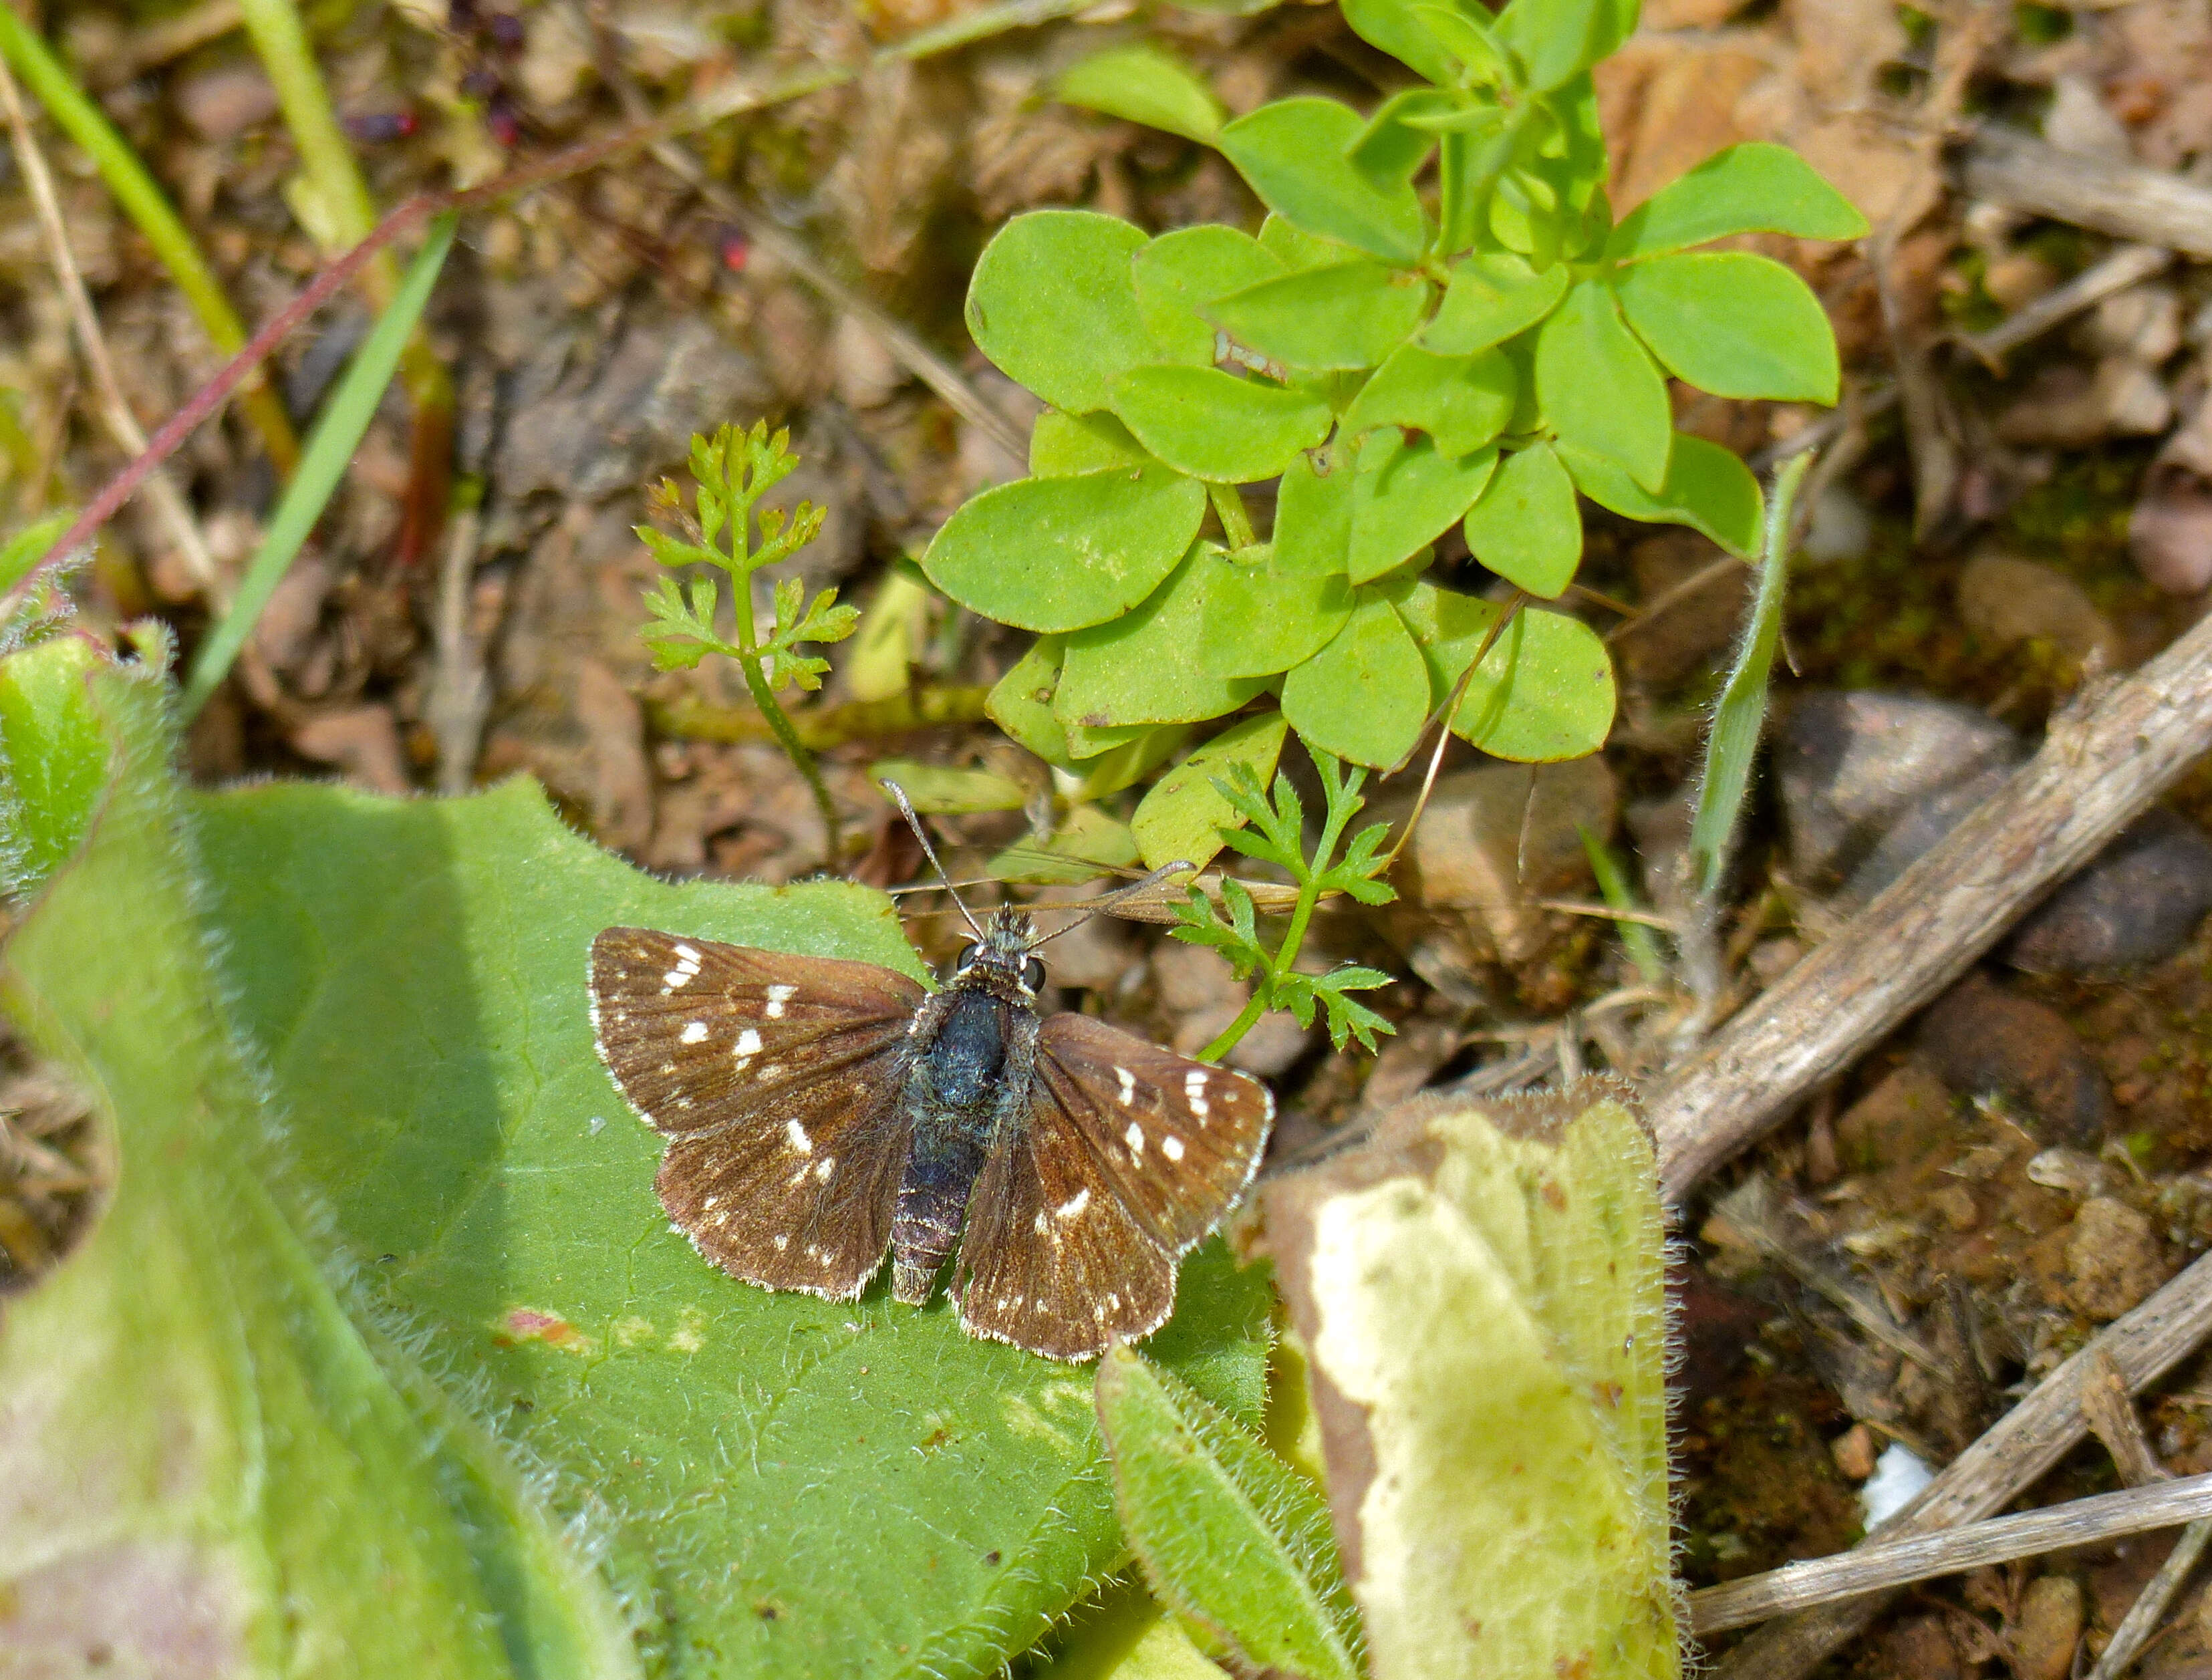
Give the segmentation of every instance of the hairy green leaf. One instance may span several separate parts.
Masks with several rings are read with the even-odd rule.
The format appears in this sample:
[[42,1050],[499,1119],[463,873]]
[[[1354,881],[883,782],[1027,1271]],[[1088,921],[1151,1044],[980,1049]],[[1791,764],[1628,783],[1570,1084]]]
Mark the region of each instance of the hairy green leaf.
[[[240,1020],[270,1051],[271,1081],[294,1117],[296,1158],[329,1203],[336,1234],[439,1370],[497,1405],[502,1429],[545,1474],[553,1499],[601,1537],[615,1585],[643,1609],[664,1669],[726,1676],[907,1676],[985,1671],[1025,1646],[1118,1550],[1083,1373],[962,1334],[943,1298],[921,1311],[893,1304],[881,1286],[850,1305],[756,1289],[714,1271],[669,1224],[652,1186],[662,1142],[629,1113],[593,1054],[583,974],[594,934],[619,923],[920,969],[881,895],[837,882],[772,888],[658,882],[570,834],[528,784],[463,800],[395,802],[327,787],[261,786],[196,799],[210,923],[224,941]],[[1249,1415],[1256,1404],[1266,1292],[1212,1246],[1186,1263],[1181,1313],[1147,1347],[1216,1398]]]
[[1672,411],[1663,379],[1644,347],[1627,329],[1611,289],[1590,279],[1576,284],[1536,334],[1534,380],[1544,417],[1562,441],[1620,464],[1636,482],[1654,492],[1664,482],[1673,436]]
[[1582,1675],[1590,1680],[1676,1680],[1683,1670],[1670,1569],[1663,1230],[1652,1146],[1618,1083],[1589,1080],[1545,1095],[1400,1108],[1366,1143],[1314,1170],[1277,1179],[1265,1190],[1266,1240],[1320,1389],[1336,1401],[1324,1444],[1339,1531],[1357,1538],[1346,1556],[1375,1671],[1400,1677]]
[[1751,618],[1738,645],[1736,658],[1715,711],[1699,779],[1689,845],[1690,860],[1699,892],[1710,895],[1717,890],[1740,817],[1766,713],[1768,679],[1780,639],[1787,585],[1791,517],[1796,491],[1811,464],[1812,452],[1801,452],[1785,462],[1777,476],[1774,494],[1768,507],[1765,548]]
[[1109,387],[1113,409],[1154,457],[1198,478],[1235,484],[1277,477],[1301,452],[1323,441],[1334,419],[1327,403],[1304,393],[1212,367],[1142,367],[1118,373]]
[[1551,445],[1538,443],[1511,454],[1465,519],[1465,535],[1471,552],[1486,567],[1534,596],[1556,599],[1571,584],[1583,552],[1583,528],[1573,482]]
[[[1692,385],[1721,397],[1836,402],[1839,375],[1837,348],[1826,312],[1804,281],[1780,263],[1746,252],[1696,252],[1659,257],[1620,270],[1613,283],[1629,324],[1668,370]],[[1637,476],[1648,489],[1656,487],[1642,474]]]
[[1559,452],[1582,493],[1613,512],[1646,522],[1678,524],[1695,528],[1732,553],[1747,557],[1757,549],[1762,515],[1762,497],[1757,480],[1734,451],[1686,434],[1675,434],[1666,478],[1656,494],[1643,489],[1616,464],[1563,445]]
[[1269,209],[1308,233],[1334,240],[1395,264],[1410,264],[1419,259],[1425,237],[1425,215],[1411,184],[1382,191],[1346,156],[1365,125],[1357,112],[1336,101],[1310,95],[1272,101],[1222,129],[1217,144]]
[[95,672],[105,668],[107,659],[89,636],[64,633],[0,660],[0,891],[21,895],[42,882],[79,847],[90,825],[108,778],[108,743],[85,692]]
[[1054,95],[1060,100],[1171,132],[1209,146],[1216,140],[1224,112],[1208,83],[1182,60],[1154,46],[1134,45],[1105,50],[1085,58],[1061,73],[1052,84]]
[[977,260],[966,300],[966,321],[974,343],[1000,369],[1055,408],[1079,414],[1107,407],[1107,384],[1116,372],[1144,363],[1173,360],[1211,363],[1211,344],[1156,343],[1138,306],[1131,270],[1132,258],[1146,240],[1142,230],[1116,218],[1085,210],[1049,209],[1018,215],[1000,228]]
[[1039,632],[1071,631],[1118,617],[1150,595],[1187,551],[1206,512],[1204,486],[1163,465],[1106,468],[1062,477],[1028,479],[986,489],[960,507],[934,536],[921,562],[932,584],[951,599],[1000,622]]
[[1245,765],[1262,783],[1273,773],[1286,732],[1287,722],[1279,712],[1273,711],[1241,719],[1205,743],[1153,785],[1138,807],[1130,824],[1147,869],[1180,858],[1202,869],[1223,846],[1222,829],[1241,827],[1244,818],[1212,784],[1235,764]]
[[1097,1408],[1114,1465],[1117,1509],[1157,1597],[1228,1642],[1244,1664],[1315,1680],[1358,1680],[1358,1616],[1338,1568],[1327,1507],[1310,1485],[1224,1414],[1131,1349],[1116,1347],[1101,1360],[1097,1378]]
[[234,1036],[228,998],[237,975],[215,972],[199,914],[204,895],[168,768],[173,749],[158,679],[118,669],[73,638],[34,654],[73,670],[68,692],[10,679],[17,699],[75,714],[42,719],[46,785],[103,782],[96,820],[13,931],[0,963],[0,998],[27,1040],[82,1088],[121,1160],[112,1195],[83,1245],[9,1311],[0,1347],[0,1586],[9,1606],[10,1657],[33,1671],[273,1675],[306,1671],[611,1680],[638,1671],[629,1630],[599,1574],[477,1418],[437,1388],[339,1265],[322,1265],[323,1216],[271,1142],[296,1093],[264,1086],[254,1052]]
[[1613,262],[1632,263],[1741,233],[1771,232],[1822,240],[1863,238],[1869,229],[1863,215],[1796,152],[1784,146],[1755,142],[1727,148],[1680,176],[1622,220],[1607,242],[1606,255]]
[[1346,626],[1322,652],[1289,673],[1284,681],[1281,702],[1284,714],[1305,742],[1352,762],[1386,770],[1400,764],[1413,749],[1431,706],[1431,683],[1422,652],[1387,597],[1378,590],[1363,587]]

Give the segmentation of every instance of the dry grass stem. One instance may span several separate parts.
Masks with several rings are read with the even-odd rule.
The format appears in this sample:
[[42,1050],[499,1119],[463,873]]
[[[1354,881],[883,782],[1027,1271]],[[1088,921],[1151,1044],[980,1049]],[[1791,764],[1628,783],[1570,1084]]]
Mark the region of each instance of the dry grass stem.
[[[116,445],[130,458],[143,454],[148,440],[125,396],[67,234],[52,178],[31,125],[12,70],[0,58],[0,106],[3,106],[15,155],[30,195],[44,241],[70,312],[82,355],[92,378],[100,416]],[[165,469],[149,474],[145,487],[153,508],[202,591],[218,607],[223,604],[225,592],[204,536],[185,497]]]
[[1835,1556],[1804,1562],[1692,1593],[1689,1603],[1693,1629],[1702,1635],[1749,1624],[1788,1611],[1806,1609],[1936,1577],[2179,1525],[2212,1515],[2212,1474],[2096,1495],[2050,1508],[2002,1517],[1891,1543],[1869,1544]]

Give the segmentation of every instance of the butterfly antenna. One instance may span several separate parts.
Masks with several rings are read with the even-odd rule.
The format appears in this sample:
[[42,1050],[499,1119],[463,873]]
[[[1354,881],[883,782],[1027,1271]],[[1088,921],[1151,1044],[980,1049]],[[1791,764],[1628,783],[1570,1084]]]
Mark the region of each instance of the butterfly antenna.
[[956,889],[936,852],[926,829],[902,787],[894,781],[884,778],[878,784],[891,795],[955,904],[979,941],[985,939],[985,932]]
[[1081,925],[1097,914],[1110,909],[1115,904],[1141,894],[1170,876],[1180,873],[1196,874],[1196,866],[1187,860],[1176,859],[1159,866],[1139,880],[1106,894],[1079,907],[1081,913],[1065,925],[1030,942],[1033,949]]

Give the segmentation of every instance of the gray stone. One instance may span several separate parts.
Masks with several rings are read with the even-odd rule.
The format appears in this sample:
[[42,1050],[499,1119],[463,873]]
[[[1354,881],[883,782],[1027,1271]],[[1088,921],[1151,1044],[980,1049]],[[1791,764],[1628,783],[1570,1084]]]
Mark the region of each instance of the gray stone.
[[2103,850],[2085,869],[2061,887],[2016,930],[2003,955],[2014,967],[2034,973],[2081,976],[2111,974],[2150,967],[2175,955],[2187,945],[2212,904],[2212,840],[2191,821],[2160,808],[2146,815]]
[[1887,693],[1815,691],[1799,696],[1790,707],[1776,747],[1775,764],[1794,871],[1814,887],[1847,880],[1852,897],[1868,896],[1936,843],[2026,755],[2015,732],[1971,707]]

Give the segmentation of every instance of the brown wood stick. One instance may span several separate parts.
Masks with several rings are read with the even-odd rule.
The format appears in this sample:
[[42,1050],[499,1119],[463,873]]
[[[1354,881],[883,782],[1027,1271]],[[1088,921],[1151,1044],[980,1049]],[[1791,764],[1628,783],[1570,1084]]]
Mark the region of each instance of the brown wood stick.
[[1647,1100],[1666,1199],[1675,1203],[1713,1167],[1764,1133],[1820,1082],[1837,1073],[1959,977],[2024,913],[2144,810],[2212,744],[2212,616],[2205,618],[2134,674],[2084,694],[2052,719],[2042,749],[1936,847],[1914,863],[1838,936],[1810,953],[1695,1055],[1668,1073]]
[[1976,198],[2201,258],[2212,258],[2212,190],[2175,174],[2131,164],[2065,152],[2017,131],[1985,127],[1964,148],[1956,162],[1965,191]]
[[1755,1622],[1789,1610],[2068,1548],[2173,1526],[2212,1515],[2212,1475],[2200,1475],[2090,1497],[1800,1562],[1689,1594],[1692,1628],[1700,1635]]
[[[2081,1402],[2083,1386],[2099,1377],[2107,1359],[2132,1393],[2139,1392],[2191,1352],[2212,1330],[2212,1255],[2200,1258],[2045,1378],[2028,1396],[1956,1459],[1869,1539],[1873,1545],[1974,1521],[1993,1515],[2047,1473],[2087,1432]],[[1797,1680],[1867,1627],[1893,1595],[1886,1590],[1802,1611],[1770,1622],[1729,1653],[1714,1670],[1716,1680]]]

